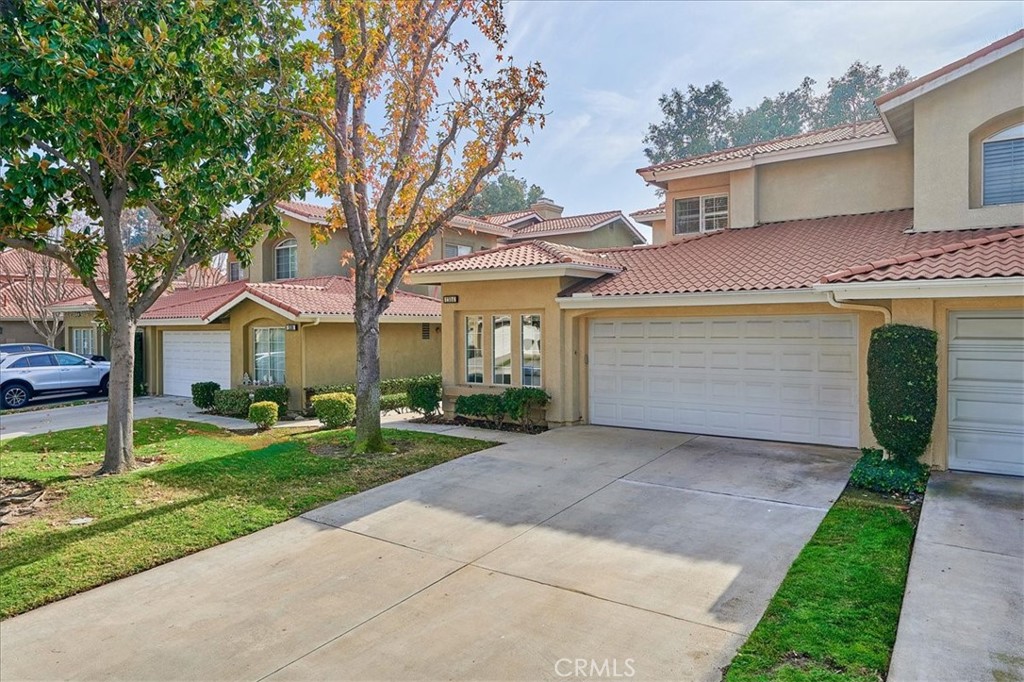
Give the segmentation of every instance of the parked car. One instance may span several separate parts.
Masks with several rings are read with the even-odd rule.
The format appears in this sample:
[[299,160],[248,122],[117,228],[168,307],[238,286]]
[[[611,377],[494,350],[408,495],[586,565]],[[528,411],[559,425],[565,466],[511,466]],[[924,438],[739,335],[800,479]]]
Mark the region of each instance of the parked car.
[[8,343],[0,344],[0,356],[11,354],[17,354],[39,352],[53,352],[58,350],[47,345],[38,343],[27,342],[25,343]]
[[23,407],[34,397],[42,394],[80,391],[98,395],[107,392],[110,369],[110,362],[98,362],[73,353],[56,351],[9,354],[0,358],[0,402],[5,410]]

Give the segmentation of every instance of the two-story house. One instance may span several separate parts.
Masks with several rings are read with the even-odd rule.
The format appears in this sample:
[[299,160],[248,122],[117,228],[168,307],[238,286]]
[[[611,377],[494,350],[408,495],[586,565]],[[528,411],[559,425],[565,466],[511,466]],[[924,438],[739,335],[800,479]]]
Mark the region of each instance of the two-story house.
[[632,214],[653,228],[653,245],[636,248],[583,249],[541,241],[515,243],[422,266],[411,275],[414,283],[440,285],[454,303],[442,305],[444,405],[449,414],[458,395],[501,391],[506,385],[540,386],[552,396],[547,415],[550,425],[586,423],[841,446],[874,446],[867,403],[866,355],[872,329],[897,321],[935,329],[939,339],[939,408],[928,458],[937,467],[1024,475],[1024,165],[1024,32],[1018,32],[877,99],[879,118],[641,168],[638,175],[664,191],[665,205]]

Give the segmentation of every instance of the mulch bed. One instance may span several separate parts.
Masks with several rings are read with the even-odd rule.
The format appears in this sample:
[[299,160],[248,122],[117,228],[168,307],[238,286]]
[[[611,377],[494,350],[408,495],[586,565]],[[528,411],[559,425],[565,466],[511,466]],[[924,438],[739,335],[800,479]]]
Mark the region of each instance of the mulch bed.
[[548,431],[547,426],[534,424],[524,425],[514,422],[505,422],[498,424],[484,420],[474,419],[458,416],[451,419],[446,418],[441,415],[426,415],[409,421],[413,423],[434,424],[453,425],[529,434],[534,435]]

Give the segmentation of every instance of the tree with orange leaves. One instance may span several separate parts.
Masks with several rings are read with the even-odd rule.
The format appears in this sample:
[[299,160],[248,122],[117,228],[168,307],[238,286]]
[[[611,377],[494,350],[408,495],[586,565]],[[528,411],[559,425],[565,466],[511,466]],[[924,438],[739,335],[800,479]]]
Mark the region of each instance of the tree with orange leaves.
[[[306,102],[286,110],[311,123],[322,141],[315,181],[319,192],[334,199],[331,230],[349,230],[356,284],[357,450],[370,452],[386,450],[380,427],[379,317],[388,307],[407,270],[425,258],[432,238],[457,214],[467,209],[487,178],[500,169],[505,159],[517,157],[516,146],[527,143],[526,130],[543,125],[542,103],[547,76],[537,62],[520,67],[504,54],[506,29],[500,0],[322,0],[309,6],[309,16],[320,31],[320,43],[307,46]],[[469,39],[456,37],[456,33],[474,33],[492,56],[471,49]]]

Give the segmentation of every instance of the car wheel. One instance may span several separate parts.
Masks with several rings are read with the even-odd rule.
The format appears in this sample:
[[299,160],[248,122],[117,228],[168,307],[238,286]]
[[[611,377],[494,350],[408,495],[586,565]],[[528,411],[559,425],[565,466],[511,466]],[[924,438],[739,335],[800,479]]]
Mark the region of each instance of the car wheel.
[[23,407],[27,404],[31,397],[32,392],[30,387],[24,384],[18,383],[14,383],[6,386],[2,389],[2,404],[5,409],[17,409]]
[[97,392],[98,395],[106,395],[108,392],[109,379],[109,375],[102,377]]

